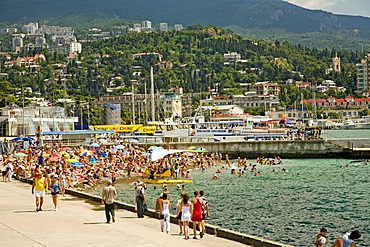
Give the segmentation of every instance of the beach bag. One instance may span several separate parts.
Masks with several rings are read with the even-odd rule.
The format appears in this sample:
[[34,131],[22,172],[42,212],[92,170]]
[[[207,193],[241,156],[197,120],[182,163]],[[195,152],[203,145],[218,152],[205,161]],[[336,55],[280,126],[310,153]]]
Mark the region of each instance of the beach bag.
[[147,212],[148,210],[147,204],[144,202],[142,207],[144,212]]

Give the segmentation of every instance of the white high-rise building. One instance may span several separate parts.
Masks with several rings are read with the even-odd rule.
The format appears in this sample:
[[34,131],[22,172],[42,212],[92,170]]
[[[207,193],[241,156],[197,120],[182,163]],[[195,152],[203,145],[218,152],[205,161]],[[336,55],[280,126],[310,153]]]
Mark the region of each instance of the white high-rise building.
[[146,20],[142,22],[142,29],[145,31],[151,31],[152,29],[152,25],[151,21]]
[[17,51],[18,50],[24,46],[23,43],[23,38],[19,36],[14,36],[16,37],[13,37],[12,41],[12,45],[13,49]]
[[69,50],[70,55],[72,53],[81,53],[82,51],[82,47],[81,43],[77,42],[72,42],[69,44],[70,52]]
[[133,26],[133,31],[136,32],[140,32],[142,27],[140,23],[135,23]]
[[176,31],[180,31],[184,29],[183,28],[182,24],[175,24],[174,27]]
[[26,34],[35,34],[39,28],[39,26],[37,22],[35,23],[29,22],[31,23],[27,23],[29,24],[23,26],[23,28]]
[[168,24],[164,22],[163,22],[161,23],[160,24],[160,29],[159,27],[160,31],[168,31]]
[[370,53],[368,53],[365,57],[365,58],[361,60],[361,63],[356,64],[357,70],[357,84],[356,86],[358,91],[360,92],[370,90]]

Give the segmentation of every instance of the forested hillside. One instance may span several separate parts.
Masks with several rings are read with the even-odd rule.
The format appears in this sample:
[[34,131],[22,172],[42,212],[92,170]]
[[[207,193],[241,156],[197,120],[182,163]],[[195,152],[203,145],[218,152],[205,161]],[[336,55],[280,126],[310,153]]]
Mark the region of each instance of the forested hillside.
[[368,38],[370,37],[370,18],[355,16],[349,16],[337,15],[323,11],[305,9],[281,0],[205,0],[201,1],[193,0],[182,1],[176,0],[159,0],[155,1],[145,0],[134,1],[128,0],[108,0],[104,1],[92,0],[1,0],[0,5],[1,10],[0,21],[1,25],[39,21],[44,23],[70,26],[83,25],[99,20],[112,18],[138,21],[150,20],[154,23],[167,22],[171,25],[179,23],[185,26],[197,24],[208,25],[213,25],[230,28],[237,33],[271,41],[278,40],[284,40],[309,46],[324,48],[322,41],[330,47],[344,48],[361,50],[364,45],[366,49],[370,49]]
[[[149,88],[150,66],[154,67],[155,80],[157,90],[165,91],[174,87],[183,87],[186,93],[197,92],[207,92],[217,86],[220,94],[232,94],[243,93],[246,89],[241,87],[239,83],[253,83],[261,81],[285,82],[288,78],[300,81],[320,82],[326,79],[330,79],[336,82],[338,86],[345,86],[349,95],[353,92],[356,73],[355,65],[363,54],[341,50],[324,50],[310,49],[291,45],[285,42],[273,44],[261,41],[257,42],[249,40],[225,30],[215,27],[193,26],[180,32],[129,33],[115,38],[100,40],[83,44],[83,52],[79,56],[80,66],[75,63],[69,63],[67,67],[67,87],[68,95],[80,95],[97,97],[109,93],[105,90],[109,87],[119,88],[110,93],[117,94],[131,90],[132,79],[138,81],[140,92],[144,92],[144,81]],[[14,87],[29,87],[50,98],[53,93],[56,99],[64,96],[62,78],[55,73],[56,63],[63,63],[67,61],[65,55],[55,53],[50,55],[46,50],[35,51],[31,53],[23,53],[18,55],[31,55],[37,53],[46,53],[47,61],[41,65],[40,73],[28,73],[27,68],[22,67],[3,68],[2,72],[10,74],[8,79],[1,78],[1,97],[8,97],[7,102],[13,101],[9,95],[14,91]],[[331,65],[331,59],[337,52],[342,61],[342,73],[326,73]],[[243,62],[224,65],[223,53],[236,52],[241,54]],[[153,52],[161,54],[161,59],[155,55],[147,55],[134,59],[133,54],[138,53],[151,53]],[[45,86],[47,80],[56,82]],[[168,61],[172,67],[163,65]]]

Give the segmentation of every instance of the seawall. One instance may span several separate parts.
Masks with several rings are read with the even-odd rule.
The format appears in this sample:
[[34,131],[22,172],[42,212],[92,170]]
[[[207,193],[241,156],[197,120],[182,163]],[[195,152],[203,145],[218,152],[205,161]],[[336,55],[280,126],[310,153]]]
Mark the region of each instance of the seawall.
[[[336,158],[340,157],[345,158],[350,158],[352,150],[346,149],[336,143],[332,143],[324,140],[311,140],[303,141],[299,140],[295,141],[280,141],[274,140],[272,141],[246,141],[224,142],[196,142],[198,143],[190,142],[182,143],[176,142],[170,143],[166,143],[163,147],[171,149],[185,149],[191,146],[201,146],[211,152],[217,152],[228,153],[230,158],[236,158],[238,157],[252,159],[262,155],[266,157],[273,157],[277,155],[283,158]],[[366,155],[370,154],[370,149],[367,153],[363,151],[360,155]],[[151,145],[147,144],[143,146],[147,148]]]
[[[329,140],[317,139],[319,140],[301,140],[283,141],[275,140],[255,141],[213,142],[206,141],[192,142],[168,142],[164,144],[156,144],[167,149],[186,149],[190,146],[203,147],[211,152],[217,152],[228,153],[230,158],[235,159],[239,157],[243,158],[254,159],[259,156],[270,157],[279,156],[282,158],[337,158],[370,159],[370,148],[355,148],[357,145],[355,140],[344,144],[343,143]],[[145,149],[154,144],[142,144]]]

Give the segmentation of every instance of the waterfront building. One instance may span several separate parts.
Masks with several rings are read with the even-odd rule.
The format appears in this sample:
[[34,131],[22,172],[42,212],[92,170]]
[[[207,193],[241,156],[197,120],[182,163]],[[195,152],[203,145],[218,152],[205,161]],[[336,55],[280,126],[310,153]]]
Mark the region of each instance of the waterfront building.
[[210,98],[204,100],[200,100],[200,106],[212,106],[233,105],[237,105],[243,107],[265,107],[265,109],[274,108],[279,106],[279,100],[278,96],[280,93],[280,88],[277,83],[263,82],[259,82],[253,85],[250,85],[250,91],[244,93],[244,95],[222,96],[214,96]]
[[[130,92],[115,96],[102,96],[98,98],[97,104],[102,107],[106,107],[106,104],[120,104],[121,110],[124,111],[134,113],[135,123],[144,123],[147,119],[149,120],[151,114],[148,111],[152,109],[151,104],[150,95],[141,94]],[[154,100],[155,118],[159,120],[165,117],[182,117],[182,108],[181,95],[177,95],[176,93],[155,93],[154,96]]]
[[33,136],[38,134],[41,128],[41,132],[60,131],[67,131],[74,130],[74,124],[78,122],[78,118],[67,116],[64,108],[56,106],[49,106],[47,102],[42,98],[31,98],[31,105],[23,108],[16,105],[10,105],[1,109],[0,122],[0,136],[10,136],[29,135]]
[[[362,110],[365,106],[370,107],[370,98],[355,98],[351,96],[348,96],[344,98],[336,98],[331,96],[325,99],[316,99],[315,101],[316,107],[324,109],[332,110],[333,109],[357,109]],[[301,103],[306,104],[312,104],[312,99],[306,99],[302,101],[301,102]]]

